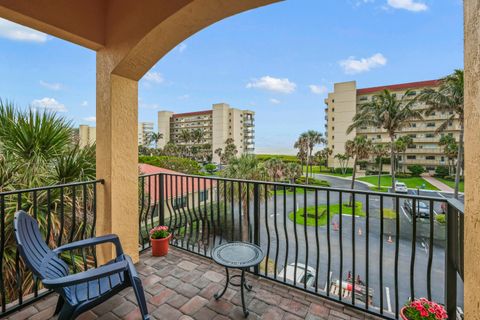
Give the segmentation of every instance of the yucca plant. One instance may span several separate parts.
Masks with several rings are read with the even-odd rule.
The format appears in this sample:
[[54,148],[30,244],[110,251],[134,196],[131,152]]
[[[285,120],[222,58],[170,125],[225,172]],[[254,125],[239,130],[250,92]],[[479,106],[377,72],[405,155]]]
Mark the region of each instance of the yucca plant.
[[[11,103],[0,101],[0,192],[26,189],[78,181],[95,179],[95,157],[94,148],[80,149],[74,141],[70,122],[54,113],[29,109],[24,110],[17,108]],[[2,196],[0,204],[5,213],[3,217],[4,227],[4,241],[1,248],[3,252],[3,281],[6,302],[11,302],[19,298],[19,287],[24,295],[30,294],[35,287],[40,288],[40,284],[32,276],[18,256],[13,231],[13,220],[15,212],[21,209],[36,217],[42,234],[50,247],[92,236],[94,206],[93,199],[93,186],[70,188],[53,188],[49,190],[27,192]],[[73,271],[80,271],[93,264],[93,251],[66,253],[62,256],[71,266]],[[18,272],[21,278],[16,278]]]

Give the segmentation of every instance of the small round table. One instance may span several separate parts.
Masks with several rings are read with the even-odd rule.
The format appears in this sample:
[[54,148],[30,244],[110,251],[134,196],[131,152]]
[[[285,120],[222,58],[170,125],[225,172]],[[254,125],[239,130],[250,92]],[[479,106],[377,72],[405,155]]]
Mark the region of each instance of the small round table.
[[[215,299],[217,300],[223,296],[227,289],[229,284],[236,286],[241,288],[241,297],[244,316],[247,317],[249,313],[245,306],[244,289],[251,291],[252,287],[245,282],[245,270],[251,267],[257,266],[264,259],[265,255],[263,251],[259,246],[245,242],[230,242],[218,246],[213,249],[212,256],[213,260],[218,264],[224,266],[226,271],[226,283],[224,289],[220,292],[214,295]],[[229,268],[241,269],[241,275],[237,275],[229,276]],[[232,282],[233,279],[240,277],[240,283],[236,283]]]

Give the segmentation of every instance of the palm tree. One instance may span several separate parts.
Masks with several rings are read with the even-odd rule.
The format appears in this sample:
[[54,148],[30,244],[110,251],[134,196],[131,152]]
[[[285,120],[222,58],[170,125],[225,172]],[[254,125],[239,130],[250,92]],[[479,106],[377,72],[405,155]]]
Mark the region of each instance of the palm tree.
[[192,137],[190,131],[186,130],[187,129],[182,129],[179,135],[179,140],[186,144],[188,144],[192,139]]
[[[237,158],[235,157],[230,160],[229,165],[221,174],[224,177],[232,179],[253,180],[265,180],[266,176],[265,171],[261,164],[255,156],[251,154],[243,154]],[[240,183],[228,182],[219,184],[220,194],[226,194],[227,196],[226,201],[232,197],[232,191],[233,193],[233,197],[237,203],[241,201],[242,207],[242,241],[249,241],[249,227],[247,213],[249,204],[247,200],[250,199],[254,199],[254,188],[250,185],[248,188],[247,183]],[[264,198],[267,192],[264,189],[259,191],[258,195],[260,199]],[[260,186],[260,190],[264,187]]]
[[458,144],[458,153],[455,180],[455,188],[454,197],[458,198],[460,175],[463,170],[463,163],[464,143],[463,139],[464,135],[464,71],[457,69],[450,75],[442,79],[438,90],[428,89],[422,92],[417,98],[419,101],[423,101],[429,106],[425,112],[425,115],[430,115],[436,111],[450,114],[450,117],[440,125],[436,131],[439,132],[443,131],[448,128],[449,124],[458,119],[460,126],[460,134]]
[[308,184],[309,174],[309,170],[312,171],[311,163],[313,151],[315,147],[320,144],[324,144],[325,140],[320,132],[313,130],[309,130],[301,134],[296,144],[296,148],[306,150],[306,166],[307,170],[306,175],[306,184]]
[[[356,171],[358,159],[359,160],[367,159],[370,155],[372,148],[372,141],[365,136],[357,136],[352,140],[348,140],[345,144],[345,149],[347,155],[354,158],[353,170],[352,175],[351,185],[351,189],[354,189],[354,185],[356,176]],[[350,205],[353,206],[352,197],[351,198]]]
[[375,157],[376,161],[378,161],[378,190],[382,189],[381,188],[381,176],[383,169],[383,158],[388,156],[389,152],[389,150],[388,145],[380,144],[374,144],[372,148],[372,153]]
[[327,166],[328,159],[329,157],[333,152],[334,151],[328,148],[325,148],[321,150],[316,152],[314,156],[317,160],[320,166],[321,165]]
[[302,176],[303,172],[303,170],[301,166],[297,163],[291,162],[285,165],[285,176],[289,181],[291,184],[295,183],[295,180]]
[[155,148],[157,148],[158,142],[161,139],[163,139],[163,134],[158,132],[149,132],[146,138],[146,145],[149,146],[153,141],[155,144]]
[[302,175],[303,173],[303,167],[306,161],[307,161],[308,153],[308,142],[305,136],[301,135],[297,140],[294,145],[294,148],[298,149],[297,158],[300,160],[302,169]]
[[264,166],[269,177],[271,177],[274,182],[276,182],[282,178],[285,174],[285,170],[286,168],[285,163],[281,160],[277,158],[272,158],[264,162]]
[[[25,189],[68,182],[91,180],[95,178],[95,146],[88,147],[81,149],[73,137],[73,131],[69,122],[53,113],[30,110],[25,111],[15,108],[13,104],[0,102],[0,191]],[[60,233],[66,239],[73,234],[73,240],[79,240],[82,235],[78,222],[74,229],[72,223],[73,217],[81,214],[89,217],[93,217],[93,190],[88,189],[84,197],[72,197],[74,191],[65,187],[61,206],[58,189],[51,189],[49,196],[46,191],[38,191],[35,196],[30,193],[23,194],[21,198],[23,210],[31,213],[35,212],[42,234],[46,235],[50,233],[50,237],[46,239],[49,245],[55,245]],[[5,228],[4,233],[6,239],[3,248],[4,270],[4,288],[7,301],[12,301],[18,298],[18,285],[14,270],[19,266],[15,263],[16,247],[13,235],[13,220],[14,214],[17,209],[17,196],[5,195],[2,200],[5,209],[4,222]],[[29,293],[35,282],[31,273],[27,271],[22,279],[21,285],[24,289],[25,295]],[[74,263],[79,270],[83,270],[83,259],[78,255],[66,257],[70,263]],[[92,221],[86,221],[80,225],[85,226],[87,234],[91,233]],[[71,214],[62,214],[64,227],[61,231],[59,227],[61,215],[59,211],[60,206],[64,208],[63,212]],[[54,232],[47,232],[49,227],[47,216],[51,217],[51,228]],[[84,203],[80,203],[81,198],[86,199]],[[23,268],[23,261],[19,268]],[[77,222],[82,220],[78,217]]]
[[453,136],[454,135],[447,134],[442,137],[439,141],[439,145],[443,147],[443,149],[444,153],[448,160],[449,175],[452,175],[453,171],[453,163],[455,158],[457,158],[458,154],[458,144]]
[[333,157],[339,160],[341,169],[342,170],[342,174],[346,175],[346,170],[348,166],[348,162],[350,158],[351,157],[346,154],[339,154],[341,153],[337,154]]
[[395,140],[395,133],[407,126],[412,120],[419,119],[423,119],[420,112],[412,109],[415,100],[408,100],[409,90],[399,99],[388,90],[384,90],[373,98],[371,102],[361,105],[358,111],[352,120],[354,122],[347,128],[347,134],[352,132],[354,129],[362,127],[375,127],[384,129],[387,133],[390,139],[390,154],[392,182],[392,192],[395,192],[395,150],[394,146]]
[[405,173],[406,165],[405,167],[406,155],[406,149],[407,151],[409,145],[413,144],[413,139],[409,135],[405,135],[398,138],[395,143],[396,153],[397,151],[397,157],[400,152],[404,153],[403,154],[402,160],[403,158],[402,165],[403,173]]
[[192,141],[193,142],[197,144],[201,144],[204,140],[204,134],[203,130],[199,129],[195,129],[190,133],[190,137]]

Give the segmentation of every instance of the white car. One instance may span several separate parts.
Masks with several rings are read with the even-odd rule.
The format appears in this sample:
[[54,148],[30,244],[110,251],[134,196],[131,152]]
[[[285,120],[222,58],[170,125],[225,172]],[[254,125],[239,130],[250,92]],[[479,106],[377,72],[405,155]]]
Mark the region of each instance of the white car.
[[[300,263],[296,263],[296,284],[302,286],[303,286],[305,282],[307,287],[313,287],[314,283],[315,283],[316,273],[314,268],[310,266],[306,266]],[[292,263],[286,266],[286,282],[293,284],[295,277],[295,263]],[[284,280],[285,268],[276,275],[279,280]]]
[[408,189],[406,185],[404,184],[406,183],[400,182],[397,181],[395,184],[395,192],[400,193],[408,193]]

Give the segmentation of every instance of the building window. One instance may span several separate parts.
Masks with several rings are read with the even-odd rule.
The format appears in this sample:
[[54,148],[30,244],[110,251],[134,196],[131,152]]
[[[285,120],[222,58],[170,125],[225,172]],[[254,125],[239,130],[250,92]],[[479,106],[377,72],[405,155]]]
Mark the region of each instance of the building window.
[[416,156],[414,155],[408,155],[407,158],[409,160],[415,160],[416,158]]
[[362,96],[362,98],[361,96],[359,100],[361,101],[365,101],[368,100],[368,96]]
[[377,135],[377,139],[381,139],[381,135]]
[[185,207],[187,203],[187,197],[185,196],[183,197],[178,197],[174,199],[173,204],[173,209],[177,209]]
[[334,119],[336,118],[332,117],[332,121],[336,120]]
[[409,134],[408,136],[412,138],[416,138],[418,136],[415,134]]
[[416,127],[416,123],[411,123],[410,126],[411,127],[415,128]]
[[435,127],[435,123],[431,122],[429,122],[429,124],[428,122],[426,126],[429,127]]
[[424,137],[429,138],[433,138],[435,135],[432,133],[428,133],[424,135],[426,136]]
[[435,156],[426,156],[426,158],[425,156],[426,160],[435,160]]
[[445,157],[443,155],[441,158],[442,163],[443,162],[445,161]]
[[407,93],[407,96],[412,96],[416,95],[416,91],[411,91]]
[[200,201],[204,201],[208,200],[208,190],[203,190],[205,191],[200,191],[199,198],[200,196]]

